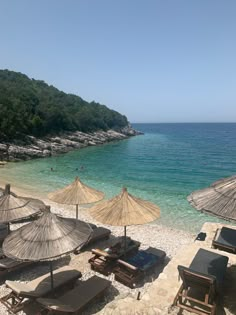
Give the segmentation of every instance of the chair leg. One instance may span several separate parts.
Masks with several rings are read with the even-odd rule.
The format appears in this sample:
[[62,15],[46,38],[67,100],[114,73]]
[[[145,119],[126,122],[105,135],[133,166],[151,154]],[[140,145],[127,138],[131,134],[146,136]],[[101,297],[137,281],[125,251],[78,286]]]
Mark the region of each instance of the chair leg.
[[183,297],[179,296],[183,289],[183,284],[182,284],[179,289],[175,297],[173,304],[173,306],[176,306],[177,304],[178,299],[181,298],[181,304],[182,302],[182,298]]
[[6,306],[9,311],[15,314],[16,313],[23,309],[24,305],[30,302],[28,301],[24,301],[24,297],[22,297],[16,296],[14,292],[11,292],[5,296],[0,298],[0,301]]

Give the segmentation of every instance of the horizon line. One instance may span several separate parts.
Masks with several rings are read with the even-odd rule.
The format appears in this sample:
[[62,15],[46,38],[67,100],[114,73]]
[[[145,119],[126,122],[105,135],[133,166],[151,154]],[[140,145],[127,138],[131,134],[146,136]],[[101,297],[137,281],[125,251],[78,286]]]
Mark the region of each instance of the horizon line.
[[235,124],[236,122],[226,122],[228,121],[224,122],[225,121],[221,122],[217,122],[217,121],[215,122],[129,122],[132,124]]

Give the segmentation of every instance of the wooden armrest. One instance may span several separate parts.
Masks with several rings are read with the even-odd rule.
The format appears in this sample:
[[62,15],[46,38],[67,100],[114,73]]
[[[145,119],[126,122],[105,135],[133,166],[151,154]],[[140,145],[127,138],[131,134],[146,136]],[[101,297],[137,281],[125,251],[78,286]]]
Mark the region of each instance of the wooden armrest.
[[92,253],[98,256],[101,256],[108,257],[109,255],[110,254],[102,250],[98,249],[92,249]]
[[97,249],[92,249],[92,253],[96,255],[97,256],[102,256],[109,259],[116,259],[118,258],[117,254],[113,253],[109,253],[103,250]]
[[134,271],[137,271],[138,269],[138,268],[124,261],[119,259],[118,262],[120,264]]

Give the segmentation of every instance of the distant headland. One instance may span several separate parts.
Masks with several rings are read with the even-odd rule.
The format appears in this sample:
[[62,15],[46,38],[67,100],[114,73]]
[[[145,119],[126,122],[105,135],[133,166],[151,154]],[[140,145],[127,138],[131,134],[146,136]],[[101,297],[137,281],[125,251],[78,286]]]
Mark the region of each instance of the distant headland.
[[6,70],[0,70],[0,160],[7,161],[16,161],[51,156],[55,154],[68,152],[74,149],[79,149],[91,145],[96,145],[115,140],[119,140],[142,133],[134,130],[128,122],[127,117],[105,106],[95,102],[88,103],[80,97],[75,95],[65,93],[52,86],[50,86],[43,81],[31,79],[22,73]]

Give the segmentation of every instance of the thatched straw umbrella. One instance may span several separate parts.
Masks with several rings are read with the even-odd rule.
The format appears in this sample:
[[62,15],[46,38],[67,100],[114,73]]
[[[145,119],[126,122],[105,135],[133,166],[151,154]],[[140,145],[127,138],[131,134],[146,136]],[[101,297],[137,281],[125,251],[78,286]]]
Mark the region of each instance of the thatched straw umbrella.
[[78,177],[76,177],[74,182],[71,184],[65,187],[64,188],[51,193],[48,196],[49,199],[55,202],[62,204],[72,205],[76,205],[76,219],[78,219],[78,205],[83,205],[93,203],[102,200],[104,197],[104,193],[97,190],[86,185],[86,184],[82,183]]
[[92,230],[88,224],[74,219],[64,218],[58,216],[50,212],[50,207],[48,206],[39,219],[28,224],[12,232],[3,242],[3,251],[6,256],[19,261],[50,261],[51,283],[53,289],[53,276],[52,261],[62,256],[70,253],[77,249],[81,248],[90,238]]
[[9,227],[9,223],[34,216],[39,213],[45,208],[45,204],[41,201],[37,199],[30,198],[24,197],[20,197],[10,191],[10,186],[11,185],[7,184],[3,193],[1,197],[0,198],[0,223],[7,223]]
[[125,243],[126,241],[126,227],[130,225],[139,225],[151,222],[155,220],[160,217],[160,211],[159,207],[155,205],[148,201],[143,200],[132,195],[128,193],[127,188],[123,188],[122,192],[118,195],[109,200],[106,200],[94,206],[90,209],[90,213],[93,218],[100,222],[104,224],[116,226],[124,226]]
[[236,176],[232,176],[227,178],[221,179],[213,183],[212,183],[210,187],[192,192],[187,198],[191,205],[198,210],[211,214],[218,216],[227,220],[236,220]]

